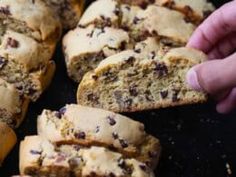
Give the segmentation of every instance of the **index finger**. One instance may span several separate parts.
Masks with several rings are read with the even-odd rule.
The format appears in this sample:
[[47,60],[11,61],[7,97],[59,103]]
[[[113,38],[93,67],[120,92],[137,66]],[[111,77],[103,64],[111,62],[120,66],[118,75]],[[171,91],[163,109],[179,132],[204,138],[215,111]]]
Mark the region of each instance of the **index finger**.
[[236,31],[236,2],[235,0],[233,1],[228,3],[223,6],[219,9],[217,10],[204,21],[196,30],[190,39],[187,45],[189,47],[195,48],[207,53],[215,46],[218,41],[222,39],[227,35],[232,32]]

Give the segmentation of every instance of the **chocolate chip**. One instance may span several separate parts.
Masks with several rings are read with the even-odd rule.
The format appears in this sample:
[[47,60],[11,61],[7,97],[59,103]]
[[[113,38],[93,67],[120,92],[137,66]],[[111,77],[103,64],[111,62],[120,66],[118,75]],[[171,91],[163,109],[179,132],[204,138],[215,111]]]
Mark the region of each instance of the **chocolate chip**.
[[181,90],[173,90],[174,94],[173,92],[172,99],[173,102],[178,102],[179,100],[178,95],[180,91]]
[[127,63],[131,65],[133,65],[135,61],[135,57],[131,56],[126,60],[126,64]]
[[0,7],[0,13],[4,14],[5,15],[11,15],[10,9],[9,6],[5,6],[7,7]]
[[8,61],[4,58],[0,56],[0,69],[1,69],[6,65]]
[[100,126],[96,126],[95,131],[95,133],[98,133],[100,130]]
[[55,112],[55,116],[60,119],[61,119],[62,116],[61,116],[60,112]]
[[141,49],[139,48],[140,49],[135,49],[134,52],[137,53],[141,53]]
[[74,145],[73,148],[77,151],[79,151],[81,149],[80,145]]
[[141,170],[145,171],[146,173],[147,169],[147,166],[143,164],[140,164],[139,166]]
[[125,51],[127,42],[123,41],[124,42],[121,42],[119,49],[123,51],[124,49]]
[[135,97],[138,96],[137,86],[131,86],[129,89],[129,91],[130,95]]
[[125,159],[120,158],[118,161],[118,166],[123,170],[125,174],[131,175],[132,173],[132,169],[128,166],[124,160]]
[[159,76],[164,76],[168,74],[168,70],[167,66],[163,63],[156,63],[155,69],[154,69],[156,73],[158,73]]
[[120,15],[120,11],[119,7],[116,7],[114,11],[113,11],[116,16],[119,16]]
[[41,155],[42,152],[35,150],[30,150],[30,153],[34,155]]
[[64,107],[60,109],[59,112],[61,115],[64,115],[66,111],[66,107]]
[[133,102],[133,100],[131,99],[127,99],[124,101],[124,105],[126,109],[127,108],[131,107],[131,106]]
[[115,132],[114,133],[113,131],[112,136],[115,140],[119,138],[118,134]]
[[127,148],[128,146],[128,145],[127,141],[123,140],[124,139],[119,139],[120,144],[123,148]]
[[7,46],[9,46],[13,48],[18,48],[19,44],[20,43],[16,40],[10,37],[7,39]]
[[78,132],[80,133],[76,133],[74,134],[75,138],[80,139],[85,139],[86,137],[86,136],[85,132]]
[[156,152],[149,151],[148,154],[150,158],[154,158],[158,156],[158,153]]
[[89,94],[87,97],[88,101],[89,101],[93,102],[97,104],[99,99],[96,95],[92,94]]
[[162,98],[163,99],[167,98],[168,94],[168,90],[164,91],[161,91],[160,94]]
[[145,93],[145,97],[147,101],[153,101],[153,97],[150,90],[146,90]]
[[134,17],[133,22],[135,25],[139,24],[140,22],[144,20],[145,19],[141,19],[137,17]]
[[118,79],[117,75],[111,72],[112,71],[108,71],[104,73],[103,76],[105,77],[105,81],[108,82],[114,82]]
[[115,177],[115,174],[111,172],[108,174],[108,177]]
[[150,53],[150,58],[153,59],[155,59],[156,55],[156,53],[157,52],[153,51]]
[[115,119],[110,116],[107,117],[108,123],[112,126],[114,126],[116,123]]
[[98,78],[98,76],[94,75],[91,77],[96,81]]

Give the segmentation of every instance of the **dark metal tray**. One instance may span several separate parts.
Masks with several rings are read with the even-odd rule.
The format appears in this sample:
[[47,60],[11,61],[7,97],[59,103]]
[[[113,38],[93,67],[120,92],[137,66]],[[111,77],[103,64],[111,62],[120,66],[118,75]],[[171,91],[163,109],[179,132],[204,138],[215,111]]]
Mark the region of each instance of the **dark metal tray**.
[[[181,107],[127,114],[130,117],[145,123],[148,132],[160,138],[163,148],[160,164],[156,171],[157,176],[162,177],[225,177],[236,176],[236,112],[229,115],[220,115],[215,112],[215,107],[214,103],[208,103],[206,104]],[[56,110],[68,103],[76,103],[75,97],[77,85],[70,80],[67,76],[62,52],[61,51],[61,46],[58,46],[55,58],[57,65],[57,69],[55,77],[51,85],[38,102],[30,105],[28,113],[24,122],[17,132],[18,136],[18,143],[27,135],[32,135],[36,134],[36,120],[37,116],[44,108]],[[0,169],[0,177],[8,177],[19,173],[18,168],[18,159],[19,144],[16,146]],[[214,4],[218,7],[227,1],[214,0]],[[227,172],[226,164],[230,164],[233,174],[229,175]]]

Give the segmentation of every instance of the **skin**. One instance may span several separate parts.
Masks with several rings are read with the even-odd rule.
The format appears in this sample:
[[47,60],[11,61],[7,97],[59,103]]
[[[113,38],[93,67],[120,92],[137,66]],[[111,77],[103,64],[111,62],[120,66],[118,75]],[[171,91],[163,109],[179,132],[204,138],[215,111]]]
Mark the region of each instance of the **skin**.
[[210,94],[216,99],[218,103],[216,108],[219,113],[228,113],[236,108],[236,41],[236,0],[234,0],[226,4],[217,10],[204,21],[196,30],[189,41],[186,47],[190,47],[198,49],[202,51],[208,55],[209,60],[202,64],[196,66],[191,69],[190,70],[187,75],[187,81],[190,86],[194,89],[198,91],[204,91]]

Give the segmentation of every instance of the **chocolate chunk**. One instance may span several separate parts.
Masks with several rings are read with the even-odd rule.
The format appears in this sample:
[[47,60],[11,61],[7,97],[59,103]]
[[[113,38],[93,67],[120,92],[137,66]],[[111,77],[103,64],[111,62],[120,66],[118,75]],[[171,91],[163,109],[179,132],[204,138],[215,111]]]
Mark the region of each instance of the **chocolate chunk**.
[[114,133],[113,131],[112,136],[115,140],[119,138],[118,134],[115,132]]
[[86,136],[85,132],[78,132],[80,133],[76,133],[74,134],[75,138],[80,139],[85,139],[86,137]]
[[131,86],[129,89],[129,91],[130,95],[135,97],[138,96],[137,86]]
[[116,123],[115,119],[110,116],[107,117],[108,123],[112,126],[114,126]]
[[1,69],[6,65],[8,61],[4,58],[0,56],[0,69]]
[[154,69],[156,73],[160,76],[166,76],[168,74],[168,70],[167,66],[163,63],[156,63],[155,69]]
[[30,150],[30,153],[34,155],[41,155],[42,152],[35,150]]
[[10,9],[9,6],[5,6],[7,7],[0,7],[0,13],[4,14],[5,15],[11,15]]
[[123,148],[127,148],[128,146],[128,145],[127,141],[123,140],[124,139],[119,139],[120,144]]
[[19,46],[19,42],[16,40],[10,37],[7,39],[7,46],[10,46],[12,48],[18,48]]
[[160,94],[162,98],[163,99],[167,98],[168,94],[168,90],[164,91],[161,91]]

